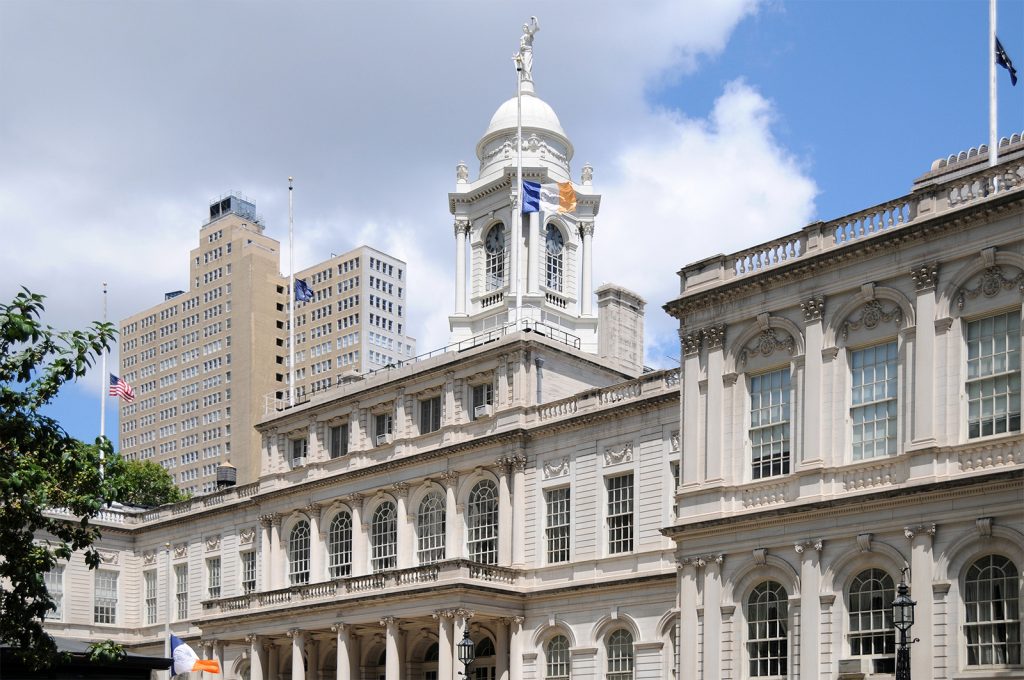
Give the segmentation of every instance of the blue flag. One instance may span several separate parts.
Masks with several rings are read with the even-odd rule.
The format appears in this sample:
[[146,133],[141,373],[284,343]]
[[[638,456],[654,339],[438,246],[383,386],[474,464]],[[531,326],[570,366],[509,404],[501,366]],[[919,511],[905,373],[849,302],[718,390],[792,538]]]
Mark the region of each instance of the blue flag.
[[523,180],[522,212],[525,213],[539,212],[541,209],[541,184],[537,182],[527,181]]
[[307,302],[313,299],[313,291],[310,287],[304,280],[296,278],[295,281],[295,289],[294,293],[296,302]]
[[997,36],[995,40],[996,49],[995,58],[996,64],[1002,67],[1008,71],[1011,79],[1011,86],[1015,86],[1017,82],[1017,73],[1013,64],[998,38]]

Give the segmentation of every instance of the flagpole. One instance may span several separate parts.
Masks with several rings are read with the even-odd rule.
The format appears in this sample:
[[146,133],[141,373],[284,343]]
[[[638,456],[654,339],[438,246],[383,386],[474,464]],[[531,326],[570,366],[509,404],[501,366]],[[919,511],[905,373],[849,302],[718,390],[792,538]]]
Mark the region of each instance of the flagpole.
[[997,80],[996,57],[996,27],[997,19],[996,0],[990,0],[989,7],[989,21],[990,25],[988,50],[989,72],[989,155],[989,167],[993,167],[997,164],[998,156],[997,121]]
[[523,66],[521,55],[516,59],[517,87],[517,133],[516,138],[517,160],[517,182],[515,194],[518,200],[513,201],[515,210],[514,223],[514,274],[515,296],[515,315],[517,324],[521,318],[522,296],[521,276],[522,222],[523,207],[522,148],[522,85],[523,79],[522,70]]
[[295,400],[295,300],[294,255],[293,184],[293,177],[288,177],[289,227],[289,406],[294,406]]
[[[100,420],[99,437],[101,441],[105,439],[105,428],[106,406],[107,393],[109,388],[109,375],[107,369],[107,351],[105,347],[102,352],[101,365],[101,385]],[[103,323],[107,323],[107,283],[103,282],[102,286],[103,300]],[[103,478],[105,457],[104,449],[101,445],[100,452],[100,476]]]

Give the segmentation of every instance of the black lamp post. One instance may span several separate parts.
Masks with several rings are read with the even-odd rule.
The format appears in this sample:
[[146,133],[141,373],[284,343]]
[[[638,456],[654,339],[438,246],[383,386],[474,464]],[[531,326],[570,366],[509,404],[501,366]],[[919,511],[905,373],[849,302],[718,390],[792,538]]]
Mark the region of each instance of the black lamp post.
[[464,665],[463,676],[468,678],[468,667],[472,664],[475,659],[475,649],[474,644],[469,635],[468,625],[463,638],[457,645],[458,660]]
[[900,632],[899,647],[897,651],[895,680],[911,680],[910,658],[908,643],[908,633],[914,622],[914,612],[916,604],[908,595],[909,589],[905,581],[905,568],[901,576],[901,581],[897,588],[897,595],[892,603],[892,618],[893,624]]

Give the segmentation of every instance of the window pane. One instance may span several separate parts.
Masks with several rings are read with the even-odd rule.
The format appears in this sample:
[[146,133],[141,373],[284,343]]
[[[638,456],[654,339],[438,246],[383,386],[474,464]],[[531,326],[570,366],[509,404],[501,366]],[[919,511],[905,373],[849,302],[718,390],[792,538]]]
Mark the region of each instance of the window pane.
[[445,556],[446,513],[445,502],[445,496],[439,492],[430,492],[420,503],[417,515],[418,548],[417,552],[419,563],[425,564],[443,560]]
[[750,377],[750,393],[751,403],[750,416],[751,428],[749,433],[752,457],[752,478],[756,479],[789,473],[790,459],[790,434],[789,413],[790,391],[790,373],[788,368],[769,373]]
[[304,584],[310,581],[310,529],[307,521],[302,520],[295,525],[290,534],[288,547],[289,563],[289,580],[292,585]]
[[329,528],[328,539],[329,570],[331,578],[337,578],[351,575],[352,545],[352,521],[349,512],[340,512],[332,520]]
[[570,492],[569,488],[549,490],[545,492],[546,502],[546,524],[547,558],[548,563],[568,562],[569,558],[570,518]]
[[487,564],[497,564],[498,516],[498,500],[497,489],[493,481],[486,480],[477,484],[470,493],[467,514],[469,559]]
[[999,555],[989,555],[978,560],[971,565],[965,577],[964,592],[965,621],[964,632],[967,643],[968,665],[1021,664],[1021,647],[1019,609],[1019,573],[1015,564],[1007,558]]
[[973,438],[995,434],[1020,431],[1020,398],[1021,394],[1020,375],[1021,366],[1020,353],[1020,312],[1010,312],[1003,314],[967,323],[967,357],[968,437]]
[[606,478],[607,496],[608,554],[614,554],[632,551],[633,547],[633,473]]
[[371,566],[375,572],[395,568],[397,558],[397,518],[395,506],[390,502],[385,502],[376,508],[373,514],[371,525],[371,541],[372,551]]
[[752,592],[747,601],[747,615],[748,633],[747,646],[749,669],[749,676],[757,677],[786,676],[788,664],[788,597],[784,588],[778,583],[769,581],[760,584]]

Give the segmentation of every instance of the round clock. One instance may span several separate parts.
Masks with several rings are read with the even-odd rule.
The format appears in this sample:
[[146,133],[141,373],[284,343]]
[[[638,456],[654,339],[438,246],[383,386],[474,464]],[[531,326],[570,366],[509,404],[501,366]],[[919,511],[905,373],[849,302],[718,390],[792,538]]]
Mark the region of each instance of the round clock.
[[561,252],[564,245],[564,239],[560,230],[556,227],[549,224],[546,231],[546,246],[548,253],[555,255]]
[[485,247],[488,253],[495,254],[501,252],[504,247],[504,225],[499,223],[490,229],[485,241]]

